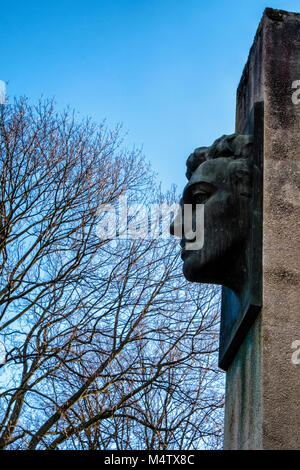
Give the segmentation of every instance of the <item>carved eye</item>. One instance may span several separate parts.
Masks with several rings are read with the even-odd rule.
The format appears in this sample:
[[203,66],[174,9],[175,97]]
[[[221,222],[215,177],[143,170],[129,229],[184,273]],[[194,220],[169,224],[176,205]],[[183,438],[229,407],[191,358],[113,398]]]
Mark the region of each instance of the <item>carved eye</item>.
[[211,192],[203,191],[197,191],[197,192],[193,194],[193,203],[196,204],[204,204],[208,199],[211,195]]
[[212,195],[216,190],[216,186],[206,182],[200,181],[186,188],[183,195],[183,204],[191,204],[193,205],[206,203],[207,201]]

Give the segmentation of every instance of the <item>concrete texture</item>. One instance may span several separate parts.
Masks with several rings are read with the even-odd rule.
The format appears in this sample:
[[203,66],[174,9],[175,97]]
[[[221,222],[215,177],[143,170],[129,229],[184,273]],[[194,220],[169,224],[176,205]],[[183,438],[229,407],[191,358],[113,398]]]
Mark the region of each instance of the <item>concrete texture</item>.
[[252,326],[237,355],[227,372],[226,377],[226,393],[225,424],[224,449],[262,449],[262,379],[261,356],[261,317],[259,317]]
[[224,449],[300,449],[300,364],[292,363],[292,343],[300,338],[300,300],[299,277],[300,255],[300,202],[299,198],[300,128],[300,105],[292,102],[292,83],[300,78],[300,14],[266,9],[254,41],[237,93],[237,109],[236,132],[243,133],[251,110],[255,102],[264,100],[264,155],[263,212],[263,307],[258,318],[245,339],[227,373]]

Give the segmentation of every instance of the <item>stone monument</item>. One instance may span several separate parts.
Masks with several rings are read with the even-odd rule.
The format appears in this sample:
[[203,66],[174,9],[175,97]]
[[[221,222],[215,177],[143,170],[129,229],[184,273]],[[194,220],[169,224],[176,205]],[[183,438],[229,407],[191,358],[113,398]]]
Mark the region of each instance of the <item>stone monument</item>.
[[299,162],[300,158],[300,14],[266,8],[260,24],[237,90],[236,123],[235,134],[220,137],[209,147],[198,147],[187,160],[187,184],[183,193],[182,204],[204,204],[204,246],[199,250],[186,250],[187,240],[183,237],[181,242],[184,274],[189,281],[222,284],[222,304],[219,355],[219,364],[226,372],[225,428],[224,449],[300,449],[300,296],[299,292],[300,234]]

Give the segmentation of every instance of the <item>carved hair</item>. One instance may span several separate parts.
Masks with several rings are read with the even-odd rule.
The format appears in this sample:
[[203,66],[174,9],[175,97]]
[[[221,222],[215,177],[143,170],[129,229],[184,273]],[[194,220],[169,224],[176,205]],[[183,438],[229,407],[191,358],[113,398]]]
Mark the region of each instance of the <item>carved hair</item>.
[[193,173],[199,165],[207,160],[223,157],[229,157],[233,159],[247,158],[251,155],[253,147],[253,136],[247,135],[232,134],[230,135],[224,135],[216,140],[210,147],[202,147],[196,148],[192,154],[188,158],[186,163],[187,169],[186,175],[187,179],[190,179]]

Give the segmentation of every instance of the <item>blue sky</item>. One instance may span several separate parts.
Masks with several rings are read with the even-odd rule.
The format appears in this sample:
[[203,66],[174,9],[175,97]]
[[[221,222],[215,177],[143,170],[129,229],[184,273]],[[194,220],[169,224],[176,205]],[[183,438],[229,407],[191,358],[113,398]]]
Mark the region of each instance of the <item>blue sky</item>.
[[110,127],[121,121],[128,134],[126,144],[140,146],[166,188],[174,182],[181,189],[185,183],[185,159],[196,146],[209,145],[219,135],[234,132],[235,104],[235,92],[256,31],[265,6],[300,12],[299,0],[290,1],[236,0],[75,0],[13,1],[1,1],[1,64],[0,79],[9,82],[7,92],[9,96],[26,95],[35,100],[41,96],[54,97],[60,109],[68,105],[79,111],[81,116],[91,115],[96,122],[106,118]]

